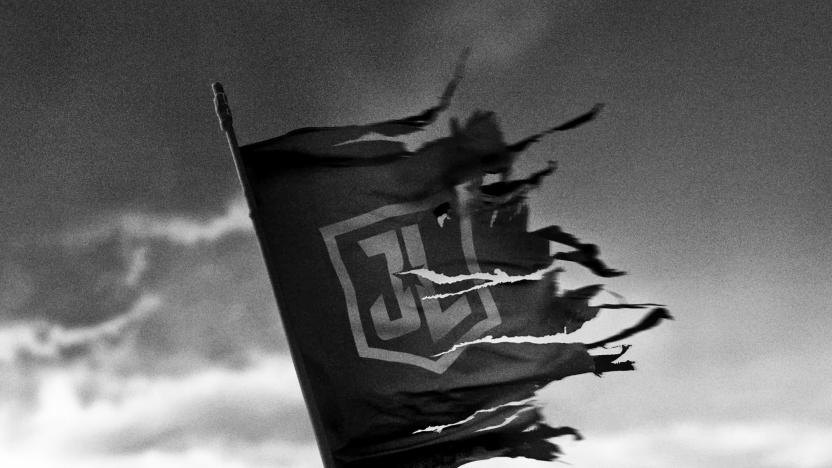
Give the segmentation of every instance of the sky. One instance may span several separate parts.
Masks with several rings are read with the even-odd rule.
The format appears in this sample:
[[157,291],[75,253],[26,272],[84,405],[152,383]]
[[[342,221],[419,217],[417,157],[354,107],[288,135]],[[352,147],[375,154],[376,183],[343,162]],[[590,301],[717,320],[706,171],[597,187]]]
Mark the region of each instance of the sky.
[[[557,224],[603,247],[606,263],[630,273],[607,284],[631,301],[666,303],[676,320],[632,340],[637,372],[575,377],[551,384],[539,394],[548,421],[581,428],[585,441],[563,441],[564,461],[576,467],[832,467],[832,397],[829,288],[832,275],[832,139],[828,117],[832,109],[832,9],[826,1],[445,2],[187,1],[1,1],[0,36],[2,102],[0,158],[0,465],[8,467],[321,467],[264,266],[227,147],[214,115],[210,83],[224,83],[241,143],[259,141],[304,126],[362,123],[410,115],[435,103],[462,49],[473,52],[451,108],[423,138],[447,134],[447,118],[493,109],[511,142],[605,102],[605,110],[592,124],[545,139],[525,152],[514,173],[528,174],[556,158],[560,170],[530,198],[533,225]],[[611,311],[586,334],[602,336],[635,320],[625,312]],[[537,462],[501,459],[469,466],[549,466]],[[563,281],[585,284],[587,277],[571,270]]]

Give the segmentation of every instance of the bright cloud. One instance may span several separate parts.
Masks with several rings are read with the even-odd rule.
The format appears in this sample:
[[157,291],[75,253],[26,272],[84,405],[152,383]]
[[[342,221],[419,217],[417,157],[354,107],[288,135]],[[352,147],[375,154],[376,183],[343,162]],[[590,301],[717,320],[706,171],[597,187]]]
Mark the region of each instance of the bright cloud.
[[639,429],[632,431],[589,437],[583,441],[569,445],[564,460],[575,465],[599,468],[656,467],[702,468],[718,466],[747,467],[760,467],[823,468],[832,465],[832,426],[781,421],[743,421],[714,423],[700,422],[687,422],[674,424],[667,428]]
[[268,441],[241,446],[228,446],[217,442],[176,452],[153,450],[132,454],[104,455],[74,455],[57,457],[53,455],[40,453],[22,453],[15,451],[0,454],[0,464],[7,467],[52,468],[59,466],[67,468],[303,468],[322,468],[316,445],[309,443],[299,443],[275,441]]
[[82,366],[47,369],[39,371],[34,402],[7,400],[0,403],[0,466],[79,466],[146,467],[185,466],[214,467],[317,466],[301,395],[290,359],[286,356],[274,354],[251,357],[250,364],[242,368],[210,367],[182,376],[124,376]]

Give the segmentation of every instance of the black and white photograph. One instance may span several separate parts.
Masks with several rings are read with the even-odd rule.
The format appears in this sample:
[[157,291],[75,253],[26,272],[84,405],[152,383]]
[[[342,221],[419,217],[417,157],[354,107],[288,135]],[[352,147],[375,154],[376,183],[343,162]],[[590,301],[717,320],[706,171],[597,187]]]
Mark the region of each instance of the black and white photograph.
[[320,0],[0,0],[0,467],[9,468],[628,468],[832,468],[832,125],[832,3],[823,1]]

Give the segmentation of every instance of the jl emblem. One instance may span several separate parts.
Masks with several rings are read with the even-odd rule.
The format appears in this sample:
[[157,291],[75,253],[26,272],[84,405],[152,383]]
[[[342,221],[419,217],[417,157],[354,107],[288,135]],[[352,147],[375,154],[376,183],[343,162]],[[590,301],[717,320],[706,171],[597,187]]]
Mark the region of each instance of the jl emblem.
[[477,339],[501,323],[499,312],[489,290],[484,288],[465,295],[442,300],[429,297],[437,294],[433,284],[412,275],[397,275],[407,269],[444,265],[455,265],[464,269],[452,274],[471,274],[480,272],[474,247],[471,222],[465,219],[439,226],[430,211],[436,203],[433,199],[419,203],[389,205],[320,229],[336,274],[343,290],[352,333],[360,357],[414,365],[441,374],[457,359],[464,349],[460,349],[437,358],[430,357],[449,348],[455,343]]

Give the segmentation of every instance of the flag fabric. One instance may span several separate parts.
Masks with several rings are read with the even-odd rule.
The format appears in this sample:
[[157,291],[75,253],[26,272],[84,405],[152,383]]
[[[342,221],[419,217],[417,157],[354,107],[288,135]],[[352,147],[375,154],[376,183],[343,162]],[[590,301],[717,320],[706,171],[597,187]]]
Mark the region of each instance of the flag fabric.
[[[572,375],[633,369],[632,362],[618,360],[627,348],[605,353],[603,348],[670,317],[664,308],[655,308],[642,322],[616,336],[594,343],[572,343],[567,335],[598,315],[604,305],[590,306],[590,300],[603,289],[599,284],[569,292],[558,289],[557,276],[567,265],[583,266],[605,277],[624,274],[601,263],[596,245],[584,243],[556,226],[528,233],[526,195],[555,170],[553,163],[528,177],[483,184],[485,173],[508,174],[516,155],[543,134],[507,145],[492,112],[476,112],[464,124],[451,120],[451,134],[409,152],[402,143],[379,138],[416,132],[431,124],[446,107],[459,79],[458,73],[436,106],[412,117],[365,125],[306,128],[241,148],[241,167],[250,189],[250,205],[299,371],[305,374],[306,393],[320,420],[319,438],[323,438],[336,467],[453,467],[475,460],[498,456],[523,456],[543,460],[555,459],[560,450],[548,439],[560,435],[580,436],[573,428],[548,426],[542,419],[534,393],[546,384]],[[571,129],[594,118],[597,108],[548,132]],[[655,305],[617,303],[608,308],[643,308]],[[553,255],[549,250],[557,243],[570,249]]]

